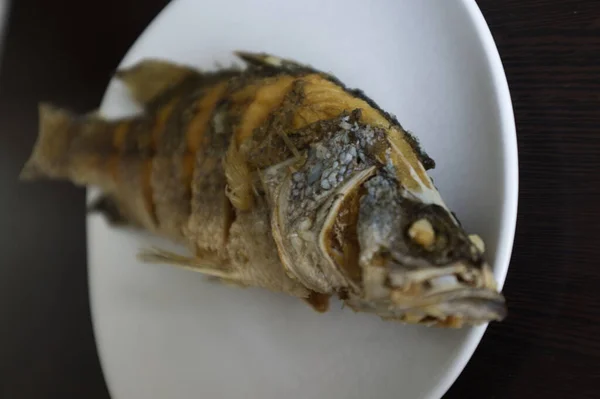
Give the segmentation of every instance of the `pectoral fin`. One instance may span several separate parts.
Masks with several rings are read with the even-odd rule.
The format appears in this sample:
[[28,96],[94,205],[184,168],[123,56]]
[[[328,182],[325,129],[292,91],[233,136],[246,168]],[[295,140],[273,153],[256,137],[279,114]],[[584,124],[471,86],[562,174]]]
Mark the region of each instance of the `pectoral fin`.
[[189,257],[177,254],[169,251],[156,248],[141,250],[137,258],[144,262],[151,263],[159,263],[173,265],[204,274],[208,276],[234,282],[240,280],[239,276],[235,273],[227,269],[218,258],[209,256],[201,258]]

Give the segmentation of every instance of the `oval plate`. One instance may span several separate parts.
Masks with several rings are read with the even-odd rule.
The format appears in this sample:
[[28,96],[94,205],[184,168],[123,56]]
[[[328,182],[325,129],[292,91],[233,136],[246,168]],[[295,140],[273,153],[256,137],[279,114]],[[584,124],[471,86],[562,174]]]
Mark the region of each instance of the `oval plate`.
[[[136,251],[159,241],[144,234],[109,228],[100,216],[88,217],[88,234],[91,304],[98,350],[113,399],[190,398],[388,398],[440,398],[462,371],[486,329],[440,330],[381,321],[375,316],[354,313],[334,301],[331,312],[319,315],[300,301],[258,289],[240,289],[212,283],[198,274],[166,266],[137,263]],[[265,51],[330,71],[350,86],[360,88],[419,137],[425,149],[438,163],[432,174],[446,202],[458,215],[469,232],[479,233],[487,244],[487,254],[501,287],[507,272],[515,228],[517,201],[517,151],[513,114],[504,72],[490,32],[474,1],[464,0],[388,1],[368,2],[359,0],[303,1],[180,0],[172,2],[150,25],[124,58],[122,67],[149,56],[162,57],[208,69],[234,62],[233,50]],[[111,81],[101,108],[108,116],[119,116],[136,110],[122,86]]]

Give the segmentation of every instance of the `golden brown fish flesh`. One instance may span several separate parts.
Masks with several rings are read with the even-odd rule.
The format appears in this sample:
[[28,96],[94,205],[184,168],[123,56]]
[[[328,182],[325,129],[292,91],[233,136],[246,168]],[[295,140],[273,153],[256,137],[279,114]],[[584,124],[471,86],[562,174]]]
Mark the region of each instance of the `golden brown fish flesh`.
[[40,105],[40,134],[20,177],[66,179],[80,185],[99,187],[104,194],[91,208],[104,212],[111,222],[132,224],[188,246],[190,255],[179,255],[157,249],[140,254],[143,260],[183,266],[237,285],[262,287],[304,299],[317,310],[326,311],[330,296],[337,296],[356,311],[375,313],[383,318],[406,322],[452,327],[504,319],[507,310],[484,255],[481,238],[467,235],[445,204],[426,171],[435,165],[399,123],[360,91],[348,89],[334,77],[298,63],[264,54],[239,53],[248,68],[207,73],[166,61],[149,59],[116,73],[134,99],[145,107],[142,114],[112,121],[95,114],[77,116],[49,105]]

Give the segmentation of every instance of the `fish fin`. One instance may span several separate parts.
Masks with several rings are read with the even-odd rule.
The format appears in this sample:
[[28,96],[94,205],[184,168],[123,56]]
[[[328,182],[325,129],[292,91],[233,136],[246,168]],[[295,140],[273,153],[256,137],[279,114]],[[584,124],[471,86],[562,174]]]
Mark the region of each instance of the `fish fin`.
[[185,79],[193,76],[200,77],[201,73],[200,71],[188,66],[164,60],[150,58],[141,61],[130,67],[117,70],[114,76],[124,83],[130,92],[134,100],[141,105],[146,106],[150,104],[164,93],[175,86],[180,83]]
[[125,226],[130,224],[130,222],[121,212],[117,202],[112,196],[108,195],[101,195],[90,204],[87,209],[88,213],[100,213],[107,220],[110,225],[117,226]]
[[236,281],[240,279],[238,275],[224,268],[219,259],[208,256],[204,258],[197,258],[180,255],[173,252],[157,248],[143,249],[138,255],[138,259],[147,263],[160,263],[172,265],[204,274],[208,276],[214,277],[226,280]]
[[330,295],[326,294],[318,293],[314,291],[311,291],[308,297],[304,298],[303,297],[303,301],[310,305],[314,310],[320,313],[324,313],[328,311],[329,307]]
[[104,118],[99,108],[97,109],[95,109],[85,114],[85,117],[89,118],[91,120],[96,120],[103,121],[104,119]]
[[79,122],[76,116],[67,111],[45,103],[41,103],[38,108],[39,118],[39,132],[31,155],[25,164],[19,175],[19,180],[34,180],[42,178],[66,178],[68,174],[68,156],[69,148],[73,138],[77,134]]
[[259,67],[281,70],[291,72],[309,71],[313,72],[315,70],[309,66],[301,64],[295,61],[278,57],[267,53],[256,53],[241,51],[235,51],[234,54],[249,65]]

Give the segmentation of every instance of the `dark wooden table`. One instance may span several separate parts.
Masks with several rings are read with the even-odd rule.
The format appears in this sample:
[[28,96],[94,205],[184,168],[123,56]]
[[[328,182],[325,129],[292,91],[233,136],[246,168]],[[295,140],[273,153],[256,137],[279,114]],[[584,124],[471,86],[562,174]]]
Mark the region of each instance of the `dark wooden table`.
[[[504,62],[514,104],[520,157],[520,199],[516,240],[505,292],[510,301],[510,317],[503,323],[492,324],[468,366],[446,396],[450,398],[600,398],[600,0],[478,0],[492,31]],[[99,367],[90,319],[87,288],[84,210],[84,191],[65,184],[20,185],[15,179],[31,148],[37,129],[37,102],[48,99],[81,112],[97,107],[110,75],[130,45],[165,4],[166,0],[106,0],[99,2],[78,1],[14,0],[3,48],[0,85],[0,398],[108,398],[108,393]]]

